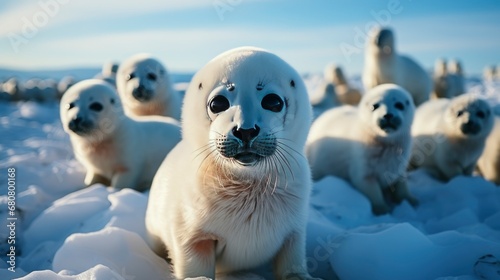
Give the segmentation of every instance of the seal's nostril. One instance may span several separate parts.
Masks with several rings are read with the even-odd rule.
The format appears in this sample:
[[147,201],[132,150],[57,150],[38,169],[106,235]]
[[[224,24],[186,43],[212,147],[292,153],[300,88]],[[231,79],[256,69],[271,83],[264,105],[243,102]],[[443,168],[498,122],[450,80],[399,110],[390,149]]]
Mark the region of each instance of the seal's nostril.
[[244,142],[248,142],[257,137],[260,131],[260,127],[256,125],[255,128],[245,129],[234,127],[232,130],[233,135]]
[[82,118],[78,116],[76,117],[72,120],[73,125],[74,124],[75,125],[79,125],[81,123],[82,119]]
[[385,115],[384,114],[384,118],[388,120],[392,119],[393,118],[393,114],[389,113]]

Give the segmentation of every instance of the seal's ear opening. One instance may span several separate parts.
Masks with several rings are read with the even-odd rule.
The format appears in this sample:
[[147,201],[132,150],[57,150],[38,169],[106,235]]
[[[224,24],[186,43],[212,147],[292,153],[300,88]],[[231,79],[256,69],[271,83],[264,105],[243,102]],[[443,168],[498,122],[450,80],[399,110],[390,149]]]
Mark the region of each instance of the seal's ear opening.
[[290,83],[290,86],[294,88],[295,88],[295,83],[293,79],[292,79]]
[[202,83],[199,83],[198,89],[200,90],[203,89]]
[[110,101],[111,104],[115,104],[115,99],[113,98],[111,98]]

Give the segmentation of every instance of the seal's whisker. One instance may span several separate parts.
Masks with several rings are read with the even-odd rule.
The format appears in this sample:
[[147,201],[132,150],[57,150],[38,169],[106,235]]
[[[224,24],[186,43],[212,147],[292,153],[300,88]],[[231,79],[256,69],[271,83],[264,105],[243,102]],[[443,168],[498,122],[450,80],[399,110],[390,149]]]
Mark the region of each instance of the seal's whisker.
[[[295,180],[291,165],[287,159],[286,155],[283,154],[282,149],[278,148],[277,150],[276,148],[276,154],[284,164],[287,168],[291,175],[293,180]],[[286,169],[285,171],[283,167],[283,170],[286,175]]]
[[[202,154],[208,150],[215,147],[215,142],[211,141],[210,140],[208,144],[203,146],[200,148],[193,151],[193,153],[198,152],[194,157],[193,159],[195,159]],[[213,152],[212,150],[211,152]]]

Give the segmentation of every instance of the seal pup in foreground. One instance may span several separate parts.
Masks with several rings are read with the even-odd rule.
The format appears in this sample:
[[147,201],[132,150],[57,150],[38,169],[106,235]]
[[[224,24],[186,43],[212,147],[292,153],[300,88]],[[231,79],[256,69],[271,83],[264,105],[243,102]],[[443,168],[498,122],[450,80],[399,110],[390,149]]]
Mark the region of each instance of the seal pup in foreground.
[[150,245],[159,255],[167,251],[172,263],[175,276],[180,279],[203,276],[213,279],[217,273],[224,273],[253,268],[272,260],[276,279],[313,279],[307,272],[305,260],[305,239],[311,182],[309,168],[303,151],[311,120],[311,108],[305,86],[299,74],[281,58],[267,51],[251,47],[243,47],[227,51],[214,58],[194,76],[186,93],[182,114],[183,139],[166,158],[154,179],[146,215],[146,226],[150,236]]
[[429,99],[432,89],[432,83],[429,75],[418,63],[408,56],[401,55],[396,52],[394,35],[391,29],[385,28],[376,28],[371,32],[371,36],[367,41],[367,45],[365,55],[365,62],[362,80],[366,91],[380,84],[391,83],[397,84],[407,90],[412,96],[415,106],[418,106]]
[[486,141],[486,145],[484,150],[482,154],[477,163],[477,168],[479,172],[484,178],[493,182],[498,185],[500,185],[500,116],[495,116],[495,122],[494,127],[491,132]]
[[409,93],[399,86],[392,84],[384,84],[376,87],[367,92],[363,97],[358,108],[347,105],[329,110],[319,117],[313,124],[307,141],[306,152],[312,171],[313,180],[317,181],[328,175],[336,176],[346,180],[370,200],[373,213],[378,215],[387,213],[391,209],[385,200],[384,193],[390,194],[394,201],[398,203],[405,199],[415,206],[418,202],[409,192],[406,181],[406,170],[411,150],[411,138],[410,131],[414,113],[414,106]]
[[178,92],[174,90],[173,84],[165,67],[156,59],[147,54],[137,54],[125,60],[119,67],[116,76],[116,86],[124,107],[126,115],[134,116],[158,115],[171,117],[178,120],[180,117],[180,113],[182,100]]
[[494,119],[492,111],[488,103],[478,96],[471,94],[466,94],[450,99],[439,99],[429,101],[417,109],[414,123],[412,129],[412,135],[414,142],[409,169],[424,168],[431,176],[443,181],[451,180],[454,176],[465,175],[470,176],[474,170],[478,159],[483,151],[486,139],[492,130]]
[[80,82],[70,87],[62,97],[60,109],[61,120],[65,131],[69,134],[76,158],[86,167],[87,173],[84,181],[87,186],[97,183],[108,185],[118,188],[131,188],[141,191],[149,188],[156,171],[167,154],[180,140],[180,127],[174,119],[162,117],[144,117],[139,120],[131,119],[124,114],[122,105],[114,88],[106,82],[98,79],[93,79]]

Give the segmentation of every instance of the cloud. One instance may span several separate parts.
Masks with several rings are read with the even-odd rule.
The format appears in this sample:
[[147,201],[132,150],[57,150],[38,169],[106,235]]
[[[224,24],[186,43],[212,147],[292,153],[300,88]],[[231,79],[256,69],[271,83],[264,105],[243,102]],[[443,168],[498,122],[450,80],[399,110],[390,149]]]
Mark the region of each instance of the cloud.
[[[217,54],[228,49],[244,45],[253,45],[284,53],[287,58],[301,57],[305,59],[312,54],[321,55],[336,51],[331,37],[327,36],[332,31],[328,28],[282,29],[276,28],[257,31],[251,28],[224,27],[220,28],[155,29],[127,32],[115,32],[103,34],[69,38],[59,38],[55,40],[38,40],[25,51],[5,57],[4,64],[27,64],[35,67],[50,64],[54,67],[72,65],[98,65],[110,59],[121,60],[137,52],[148,52],[159,57],[169,65],[173,65],[178,69],[197,69]],[[32,55],[32,50],[36,50],[37,55]]]
[[0,18],[2,18],[2,26],[0,30],[0,38],[6,36],[11,33],[21,34],[28,22],[38,28],[49,28],[69,22],[74,22],[92,20],[121,18],[133,15],[135,16],[155,12],[164,12],[205,7],[211,7],[214,1],[208,0],[168,1],[148,0],[132,1],[110,0],[103,1],[99,0],[28,0],[24,1],[10,0],[4,9],[0,13]]

